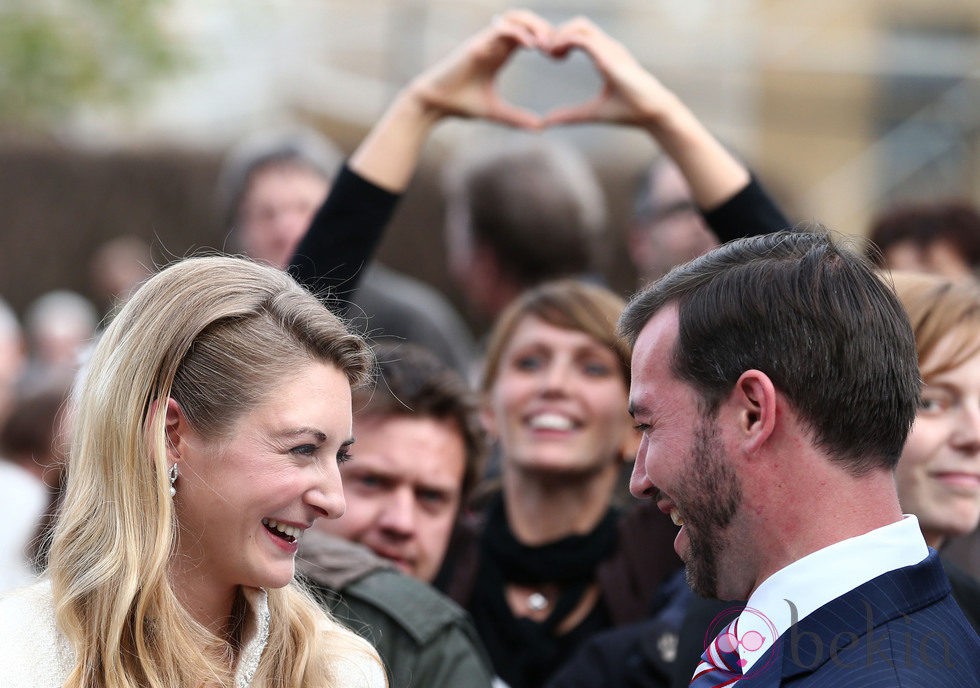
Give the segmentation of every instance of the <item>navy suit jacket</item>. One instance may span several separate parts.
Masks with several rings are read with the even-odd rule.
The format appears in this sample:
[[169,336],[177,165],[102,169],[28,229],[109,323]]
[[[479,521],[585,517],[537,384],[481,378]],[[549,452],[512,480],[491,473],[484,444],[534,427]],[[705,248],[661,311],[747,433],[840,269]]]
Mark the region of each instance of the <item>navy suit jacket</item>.
[[980,688],[980,639],[951,596],[949,583],[936,552],[931,550],[929,556],[921,563],[884,574],[824,605],[790,628],[738,683],[738,688],[789,686],[796,688]]

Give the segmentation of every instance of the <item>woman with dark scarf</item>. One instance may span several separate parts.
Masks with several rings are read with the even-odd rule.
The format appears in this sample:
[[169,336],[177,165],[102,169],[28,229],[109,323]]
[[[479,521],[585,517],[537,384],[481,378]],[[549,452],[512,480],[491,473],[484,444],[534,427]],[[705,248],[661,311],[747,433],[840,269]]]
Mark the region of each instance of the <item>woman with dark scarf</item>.
[[501,458],[501,490],[489,497],[481,528],[467,555],[452,557],[446,589],[471,612],[499,676],[512,688],[539,687],[583,639],[612,624],[598,574],[601,564],[616,554],[618,513],[611,503],[624,461],[635,455],[636,437],[627,410],[629,352],[614,332],[623,301],[603,287],[574,280],[547,283],[527,292],[503,313],[491,334],[482,384],[484,420]]

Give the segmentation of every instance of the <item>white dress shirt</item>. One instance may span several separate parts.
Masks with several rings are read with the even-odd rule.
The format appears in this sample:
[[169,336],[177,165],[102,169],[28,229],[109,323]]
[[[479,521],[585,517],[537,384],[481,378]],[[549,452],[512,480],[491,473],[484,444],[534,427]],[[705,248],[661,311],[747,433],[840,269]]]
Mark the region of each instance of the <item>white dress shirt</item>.
[[[752,593],[733,630],[740,643],[739,658],[745,661],[742,670],[744,675],[789,628],[822,606],[882,574],[919,563],[929,555],[915,515],[907,515],[901,520],[858,536],[841,541],[805,556],[771,575]],[[750,631],[758,633],[750,638],[755,642],[745,642]],[[761,646],[756,646],[761,635]]]

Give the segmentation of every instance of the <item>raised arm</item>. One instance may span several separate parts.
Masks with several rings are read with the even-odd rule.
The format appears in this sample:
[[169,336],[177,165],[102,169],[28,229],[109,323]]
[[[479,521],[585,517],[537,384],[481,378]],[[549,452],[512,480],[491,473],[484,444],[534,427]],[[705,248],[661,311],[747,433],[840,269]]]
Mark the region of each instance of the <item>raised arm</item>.
[[555,33],[551,53],[558,58],[578,48],[589,55],[605,83],[597,97],[587,103],[561,109],[546,116],[547,124],[563,124],[583,122],[607,122],[635,126],[648,131],[667,155],[671,157],[687,178],[699,207],[709,209],[729,198],[749,183],[750,173],[700,122],[678,97],[662,85],[660,81],[640,65],[628,50],[586,18],[578,17],[559,27]]
[[498,73],[518,49],[548,49],[552,26],[529,11],[513,10],[502,15],[412,81],[399,94],[348,161],[291,260],[290,270],[298,280],[314,291],[344,298],[355,290],[362,267],[371,259],[402,193],[406,189],[417,166],[425,142],[435,125],[447,117],[480,118],[516,127],[537,128],[542,124],[540,117],[504,102],[497,94],[494,83]]
[[404,191],[418,162],[421,150],[433,127],[446,117],[480,118],[522,128],[539,128],[543,122],[538,115],[506,103],[497,94],[494,82],[501,69],[519,49],[548,49],[553,28],[547,22],[529,11],[515,10],[499,16],[489,25],[408,84],[351,157],[350,167],[362,177],[393,192]]

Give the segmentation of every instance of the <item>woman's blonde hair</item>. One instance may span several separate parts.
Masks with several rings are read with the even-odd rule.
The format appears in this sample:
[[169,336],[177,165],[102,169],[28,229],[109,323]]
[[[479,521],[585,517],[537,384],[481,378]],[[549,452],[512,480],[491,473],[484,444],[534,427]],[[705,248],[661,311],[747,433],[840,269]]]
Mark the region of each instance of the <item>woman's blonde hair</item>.
[[[971,280],[955,281],[940,275],[900,271],[889,272],[886,279],[892,282],[912,325],[921,372],[924,379],[952,370],[971,358],[980,354],[980,285]],[[949,336],[953,336],[953,345],[941,361],[930,361],[939,343]],[[928,368],[921,367],[929,360]]]
[[[239,258],[203,257],[183,260],[158,273],[136,292],[105,332],[78,381],[74,397],[74,424],[63,510],[54,535],[49,566],[59,627],[74,649],[76,664],[66,687],[130,688],[217,685],[232,684],[231,647],[195,622],[178,601],[168,579],[168,563],[175,549],[177,530],[169,488],[164,413],[152,412],[169,397],[178,401],[196,431],[209,438],[221,438],[241,415],[258,405],[270,389],[299,366],[312,361],[330,363],[346,374],[353,387],[366,382],[371,368],[371,353],[365,342],[284,272]],[[268,638],[252,686],[334,686],[330,671],[335,659],[352,651],[378,657],[371,648],[340,628],[295,584],[267,592],[271,620]]]
[[518,327],[526,317],[533,316],[553,326],[564,329],[578,331],[590,336],[615,354],[620,365],[620,372],[628,388],[630,378],[630,352],[628,344],[617,334],[616,325],[624,306],[624,301],[611,291],[601,286],[577,280],[565,279],[545,283],[527,290],[500,314],[490,334],[481,385],[483,393],[489,392],[496,382],[504,353]]

